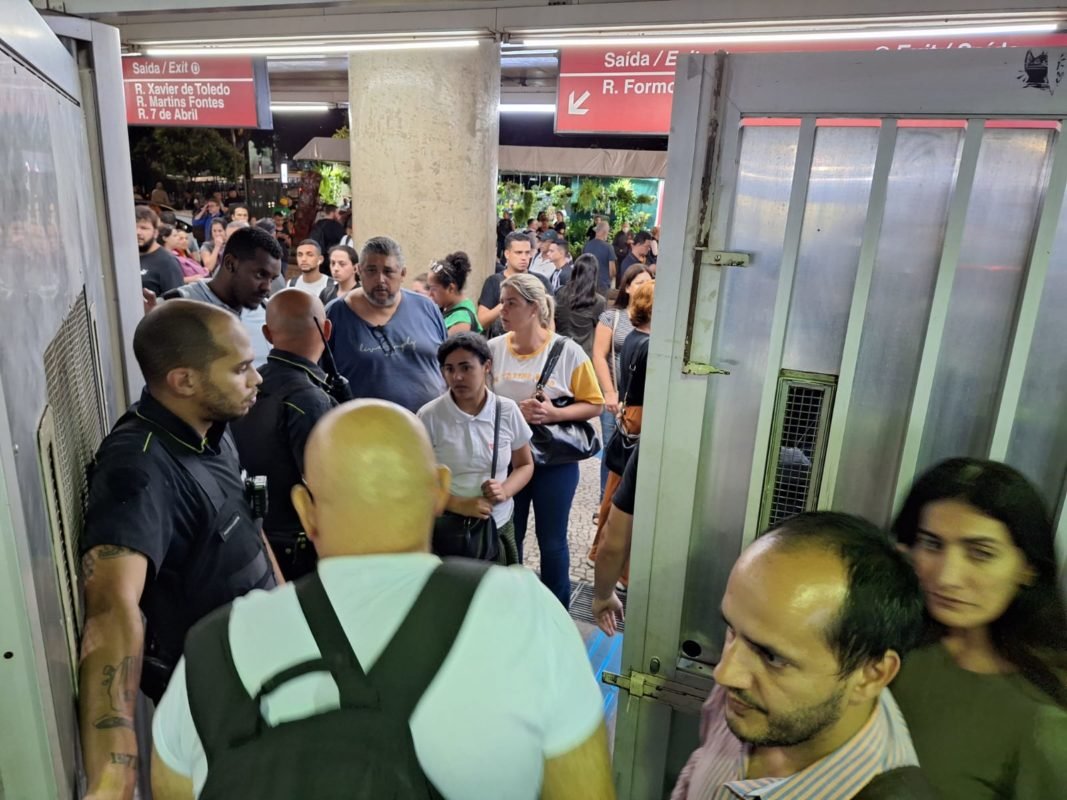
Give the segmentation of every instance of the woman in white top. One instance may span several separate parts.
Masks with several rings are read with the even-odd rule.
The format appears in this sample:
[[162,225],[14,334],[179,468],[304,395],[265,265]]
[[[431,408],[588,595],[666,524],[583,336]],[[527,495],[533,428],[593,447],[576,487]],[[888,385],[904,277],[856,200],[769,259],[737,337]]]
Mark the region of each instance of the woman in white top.
[[[418,414],[428,431],[438,463],[448,467],[452,474],[451,493],[445,510],[462,516],[483,519],[492,516],[504,545],[508,563],[518,562],[513,515],[514,497],[529,481],[534,469],[530,447],[531,431],[514,401],[494,394],[487,388],[492,376],[492,361],[488,345],[481,335],[466,332],[453,335],[439,346],[437,358],[449,391],[419,409]],[[497,449],[496,475],[490,475],[493,457],[495,418],[498,403],[500,407],[500,426]]]
[[[601,412],[604,400],[589,358],[578,344],[552,332],[553,302],[538,277],[527,274],[517,274],[503,282],[501,292],[502,320],[506,333],[489,341],[493,364],[494,390],[500,395],[516,401],[526,422],[531,425],[590,420]],[[530,483],[515,497],[515,531],[520,558],[532,504],[536,521],[536,530],[541,556],[541,580],[566,608],[569,603],[570,589],[567,529],[570,511],[579,479],[578,463],[551,465],[536,465]],[[544,386],[543,399],[535,398],[537,385],[553,343],[564,338],[564,345],[558,361]],[[573,402],[565,407],[557,407],[551,401],[570,397]]]

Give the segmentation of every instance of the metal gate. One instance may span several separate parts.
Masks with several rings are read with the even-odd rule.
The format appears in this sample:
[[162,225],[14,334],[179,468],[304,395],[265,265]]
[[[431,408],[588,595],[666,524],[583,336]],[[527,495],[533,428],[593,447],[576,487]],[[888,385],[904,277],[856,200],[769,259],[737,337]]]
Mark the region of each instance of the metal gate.
[[[1067,469],[1067,279],[1067,141],[1059,127],[1067,112],[1067,52],[1005,49],[930,53],[694,55],[679,64],[670,145],[664,231],[649,363],[650,392],[645,418],[623,666],[704,687],[725,635],[718,608],[732,562],[779,505],[841,509],[885,523],[917,473],[947,456],[968,455],[1007,460],[1038,483],[1054,507],[1062,507]],[[662,795],[696,742],[696,721],[650,700],[621,703],[615,750],[621,796],[644,800]],[[1059,514],[1060,543],[1065,543],[1066,514]]]

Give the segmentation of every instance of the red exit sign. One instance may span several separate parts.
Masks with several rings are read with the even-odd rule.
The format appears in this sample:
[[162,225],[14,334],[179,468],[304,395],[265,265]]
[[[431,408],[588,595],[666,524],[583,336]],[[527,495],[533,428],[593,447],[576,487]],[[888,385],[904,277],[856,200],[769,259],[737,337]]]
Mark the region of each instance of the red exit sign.
[[[847,40],[828,42],[754,43],[677,48],[663,47],[575,47],[561,50],[555,128],[557,133],[644,135],[665,135],[669,134],[675,71],[679,56],[690,53],[710,53],[725,49],[733,53],[752,52],[861,51],[955,49],[1002,47],[1067,47],[1067,34],[1040,34],[993,38],[910,40]],[[1020,54],[1020,70],[1024,66]]]
[[248,58],[164,58],[128,57],[123,59],[123,77],[128,125],[191,127],[271,128],[268,88],[265,63]]

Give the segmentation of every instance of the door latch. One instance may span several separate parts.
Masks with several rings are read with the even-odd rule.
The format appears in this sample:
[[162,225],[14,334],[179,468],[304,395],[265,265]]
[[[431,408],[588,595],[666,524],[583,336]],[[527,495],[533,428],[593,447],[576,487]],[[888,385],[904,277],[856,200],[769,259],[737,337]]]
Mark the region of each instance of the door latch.
[[675,709],[698,714],[707,696],[706,692],[676,681],[653,675],[632,671],[627,675],[621,675],[605,671],[602,676],[602,681],[607,685],[614,686],[628,693],[632,698],[647,699],[667,705]]
[[750,255],[746,253],[726,251],[707,250],[702,252],[701,263],[702,266],[717,266],[724,267],[728,266],[743,267],[747,267],[750,262]]

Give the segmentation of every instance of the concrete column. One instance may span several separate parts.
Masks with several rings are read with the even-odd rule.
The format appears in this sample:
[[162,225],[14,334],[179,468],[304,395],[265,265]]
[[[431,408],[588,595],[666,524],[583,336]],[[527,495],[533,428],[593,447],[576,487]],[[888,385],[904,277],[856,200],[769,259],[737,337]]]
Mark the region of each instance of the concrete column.
[[426,270],[431,260],[461,249],[470,255],[473,271],[465,291],[476,302],[483,280],[495,268],[495,217],[498,152],[500,77],[499,45],[487,40],[470,49],[355,53],[350,56],[351,159],[354,236],[358,244],[375,235],[390,235],[402,245],[407,265],[407,282]]

